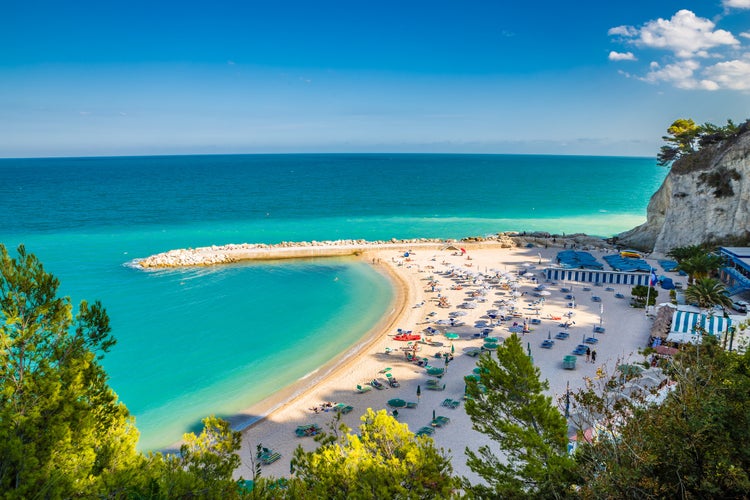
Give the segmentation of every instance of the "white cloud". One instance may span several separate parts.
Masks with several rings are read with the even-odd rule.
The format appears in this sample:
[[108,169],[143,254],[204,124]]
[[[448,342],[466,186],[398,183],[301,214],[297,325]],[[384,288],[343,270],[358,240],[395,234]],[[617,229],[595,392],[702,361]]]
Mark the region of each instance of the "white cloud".
[[738,35],[741,37],[750,39],[750,31],[746,32],[743,32]]
[[627,26],[623,25],[616,27],[610,28],[608,31],[608,35],[613,36],[619,36],[632,37],[638,35],[638,30],[631,26]]
[[721,88],[745,91],[750,89],[750,56],[747,54],[744,60],[734,60],[721,62],[706,68],[705,73],[710,79],[718,83]]
[[722,5],[727,8],[750,9],[750,0],[723,0]]
[[636,61],[637,59],[632,52],[628,52],[622,53],[614,51],[611,51],[608,56],[609,60],[614,61]]
[[683,60],[675,63],[662,66],[655,62],[651,62],[650,66],[650,70],[642,80],[651,83],[658,83],[662,82],[669,83],[678,88],[684,89],[717,90],[721,87],[714,80],[708,79],[700,79],[696,77],[696,73],[700,68],[700,64],[693,60]]
[[684,9],[679,11],[669,20],[661,19],[653,20],[646,23],[639,29],[629,26],[620,26],[609,30],[609,35],[619,35],[629,38],[629,42],[639,47],[657,48],[671,51],[678,57],[687,59],[694,57],[709,57],[707,49],[729,45],[734,46],[739,45],[739,41],[728,31],[719,29],[715,30],[715,23],[708,19],[696,16],[693,12]]

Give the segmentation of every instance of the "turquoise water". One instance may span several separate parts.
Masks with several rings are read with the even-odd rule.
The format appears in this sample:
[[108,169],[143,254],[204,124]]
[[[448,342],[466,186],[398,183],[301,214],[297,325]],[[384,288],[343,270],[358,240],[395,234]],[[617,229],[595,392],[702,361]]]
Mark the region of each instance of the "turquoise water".
[[387,280],[363,263],[344,260],[300,261],[146,273],[124,265],[132,259],[175,248],[245,242],[268,242],[354,238],[377,239],[479,235],[505,230],[540,230],[611,235],[643,222],[648,199],[667,173],[653,159],[482,155],[251,155],[164,157],[0,160],[0,242],[12,247],[22,242],[62,281],[62,292],[77,300],[101,300],[108,309],[118,344],[104,360],[112,385],[136,417],[143,450],[171,444],[208,414],[230,416],[307,374],[355,343],[383,315],[393,294]]

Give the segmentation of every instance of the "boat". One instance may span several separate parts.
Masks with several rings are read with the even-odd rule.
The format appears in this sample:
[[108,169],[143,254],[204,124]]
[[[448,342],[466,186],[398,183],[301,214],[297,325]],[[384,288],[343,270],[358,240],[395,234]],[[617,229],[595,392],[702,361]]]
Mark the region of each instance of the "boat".
[[421,339],[421,335],[417,334],[399,334],[394,337],[394,340],[399,341],[417,341]]
[[642,255],[638,252],[634,250],[624,250],[620,252],[620,256],[623,258],[633,258],[638,259],[642,258]]

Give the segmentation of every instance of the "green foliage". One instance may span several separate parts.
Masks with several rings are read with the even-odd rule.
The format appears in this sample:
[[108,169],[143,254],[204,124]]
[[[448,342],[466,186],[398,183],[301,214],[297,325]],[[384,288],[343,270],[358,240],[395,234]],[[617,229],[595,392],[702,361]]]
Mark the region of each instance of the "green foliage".
[[[668,374],[676,384],[660,406],[649,405],[642,396],[634,396],[631,400],[611,398],[614,391],[604,392],[594,391],[589,387],[574,396],[583,413],[600,416],[598,438],[591,443],[582,443],[576,456],[583,477],[579,493],[583,498],[745,498],[750,490],[750,449],[747,445],[750,433],[750,354],[739,355],[722,350],[712,337],[706,337],[700,346],[686,345],[667,367]],[[611,386],[621,384],[617,377],[612,377],[605,384]]]
[[679,159],[697,152],[700,147],[721,142],[738,134],[741,129],[728,119],[726,126],[721,127],[708,122],[702,125],[698,125],[691,119],[682,118],[674,121],[667,130],[668,135],[661,137],[667,144],[661,147],[657,159],[659,166],[666,166]]
[[679,263],[680,263],[689,258],[699,256],[707,253],[708,249],[701,245],[689,245],[691,246],[678,247],[671,249],[666,255],[674,259]]
[[289,481],[285,490],[273,496],[286,498],[368,499],[373,498],[417,499],[450,498],[458,482],[452,476],[452,469],[449,458],[442,451],[435,448],[430,437],[415,437],[406,424],[399,423],[384,410],[375,412],[369,408],[364,416],[358,434],[352,434],[342,425],[340,436],[325,435],[321,440],[321,445],[316,451],[306,452],[299,446],[295,452],[291,465],[295,478]]
[[544,393],[548,388],[548,383],[539,380],[539,370],[525,353],[520,338],[514,334],[497,349],[497,362],[487,353],[479,358],[480,381],[467,379],[467,391],[470,398],[466,402],[466,412],[471,418],[474,428],[498,444],[503,456],[495,456],[489,445],[480,447],[477,451],[466,450],[468,466],[487,483],[471,485],[464,479],[464,489],[481,498],[558,497],[572,481],[574,464],[567,454],[567,421]]
[[98,302],[90,306],[83,301],[74,320],[69,299],[56,297],[59,281],[44,271],[42,264],[21,245],[18,249],[18,258],[12,258],[4,246],[0,245],[0,488],[8,498],[21,498],[39,494],[46,497],[70,496],[97,489],[103,477],[134,463],[138,435],[127,410],[107,384],[107,376],[97,361],[96,353],[101,355],[114,345],[106,312]]
[[677,269],[683,271],[689,275],[689,281],[692,282],[700,278],[704,278],[717,271],[725,265],[725,260],[722,256],[712,253],[704,252],[699,254],[688,257],[679,262]]
[[116,343],[111,335],[108,316],[100,303],[81,303],[74,319],[69,298],[57,298],[59,281],[44,270],[37,258],[19,246],[17,258],[12,258],[0,244],[0,498],[61,498],[84,497],[137,498],[232,498],[240,495],[232,475],[238,464],[239,434],[231,431],[227,423],[212,417],[204,421],[205,428],[201,436],[187,435],[179,456],[156,454],[143,455],[136,452],[138,433],[126,408],[107,384],[107,375],[97,361]]
[[644,285],[636,285],[631,289],[632,301],[632,306],[639,308],[644,308],[646,305],[646,301],[648,297],[648,305],[651,306],[655,305],[658,297],[658,291],[653,287],[648,287]]
[[722,166],[710,172],[702,172],[699,176],[699,182],[713,188],[713,193],[715,198],[721,198],[734,196],[734,190],[732,186],[732,181],[739,181],[742,177],[740,173],[735,169],[729,169]]
[[710,278],[699,278],[693,284],[689,285],[685,292],[685,298],[688,303],[692,304],[696,304],[700,307],[706,308],[710,308],[716,305],[728,308],[731,307],[732,301],[727,294],[726,288],[720,281]]

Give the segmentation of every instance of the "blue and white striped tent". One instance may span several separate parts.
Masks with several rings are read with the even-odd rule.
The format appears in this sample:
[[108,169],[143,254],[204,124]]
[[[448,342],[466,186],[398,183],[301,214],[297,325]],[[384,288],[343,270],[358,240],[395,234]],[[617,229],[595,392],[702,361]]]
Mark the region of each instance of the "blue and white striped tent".
[[711,316],[701,313],[682,311],[677,311],[673,313],[673,319],[671,328],[671,332],[682,333],[694,333],[697,327],[704,329],[709,335],[720,335],[727,331],[731,324],[731,320],[720,316]]

